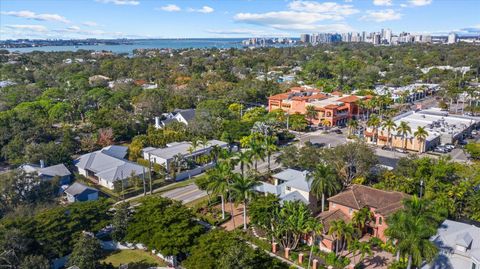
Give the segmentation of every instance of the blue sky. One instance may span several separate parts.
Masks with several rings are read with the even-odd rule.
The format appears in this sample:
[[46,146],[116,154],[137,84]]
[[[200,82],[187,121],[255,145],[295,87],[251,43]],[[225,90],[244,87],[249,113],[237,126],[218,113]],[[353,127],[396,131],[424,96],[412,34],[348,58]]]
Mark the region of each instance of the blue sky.
[[335,1],[265,0],[80,0],[0,0],[0,39],[35,38],[138,38],[235,37],[266,36],[288,36],[297,37],[302,33],[321,32],[378,31],[382,28],[390,28],[396,33],[403,31],[414,33],[446,33],[453,31],[464,33],[480,33],[480,0],[341,0]]

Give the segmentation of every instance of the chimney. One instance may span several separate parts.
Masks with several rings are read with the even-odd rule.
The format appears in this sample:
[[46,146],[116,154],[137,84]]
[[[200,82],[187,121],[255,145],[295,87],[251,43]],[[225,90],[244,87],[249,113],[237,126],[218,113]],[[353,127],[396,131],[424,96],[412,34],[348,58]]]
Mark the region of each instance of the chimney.
[[160,119],[157,115],[157,117],[155,117],[155,128],[160,128]]
[[45,167],[45,163],[44,160],[40,160],[40,168],[44,168]]

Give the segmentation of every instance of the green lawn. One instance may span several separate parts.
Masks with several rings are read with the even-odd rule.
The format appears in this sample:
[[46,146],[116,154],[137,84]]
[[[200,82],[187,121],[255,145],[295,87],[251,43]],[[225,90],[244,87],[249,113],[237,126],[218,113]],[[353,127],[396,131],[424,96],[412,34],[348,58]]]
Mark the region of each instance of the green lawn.
[[117,267],[123,264],[129,264],[129,269],[142,269],[155,266],[166,266],[167,264],[163,261],[157,258],[148,252],[141,250],[120,250],[118,251],[114,251],[109,253],[101,262],[107,264],[111,263],[113,266]]

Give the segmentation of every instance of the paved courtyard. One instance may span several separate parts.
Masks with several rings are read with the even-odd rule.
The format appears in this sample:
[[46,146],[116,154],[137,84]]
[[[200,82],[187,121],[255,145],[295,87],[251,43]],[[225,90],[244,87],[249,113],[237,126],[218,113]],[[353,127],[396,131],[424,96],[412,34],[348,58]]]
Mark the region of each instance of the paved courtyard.
[[184,187],[181,187],[161,194],[162,197],[168,198],[182,202],[184,204],[188,203],[201,198],[207,196],[207,193],[205,191],[201,190],[194,184],[191,184]]

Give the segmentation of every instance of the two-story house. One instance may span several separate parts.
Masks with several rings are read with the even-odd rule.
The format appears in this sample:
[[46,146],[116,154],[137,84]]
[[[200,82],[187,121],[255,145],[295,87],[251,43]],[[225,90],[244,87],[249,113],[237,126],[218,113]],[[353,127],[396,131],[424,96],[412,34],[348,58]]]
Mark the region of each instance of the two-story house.
[[272,175],[273,183],[262,182],[261,185],[254,187],[255,191],[267,194],[273,194],[280,198],[280,202],[289,201],[300,201],[308,205],[314,213],[318,210],[316,197],[311,192],[311,181],[307,181],[308,171],[301,171],[293,169],[287,169],[279,173]]
[[403,208],[403,200],[409,196],[400,192],[381,190],[366,186],[354,184],[346,190],[334,196],[328,198],[329,206],[329,210],[321,213],[318,217],[324,225],[324,234],[323,239],[320,245],[321,249],[325,251],[334,251],[335,245],[335,241],[333,237],[328,234],[331,222],[337,220],[342,220],[348,223],[353,217],[355,212],[367,206],[373,214],[373,221],[366,223],[366,232],[373,236],[378,238],[385,242],[387,238],[384,233],[388,226],[386,220],[387,217],[398,210]]

